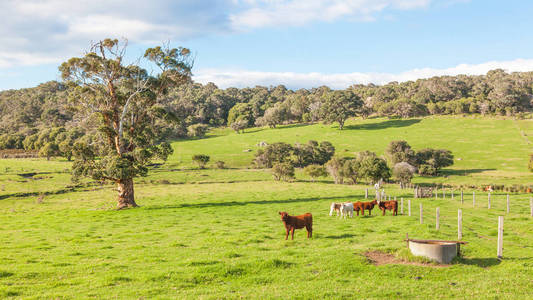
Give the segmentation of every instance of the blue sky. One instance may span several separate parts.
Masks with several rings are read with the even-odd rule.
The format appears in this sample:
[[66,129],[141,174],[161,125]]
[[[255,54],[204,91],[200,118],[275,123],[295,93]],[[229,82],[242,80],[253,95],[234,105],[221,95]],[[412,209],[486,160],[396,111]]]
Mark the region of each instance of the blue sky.
[[128,1],[124,0],[108,1],[25,0],[21,1],[0,1],[0,89],[30,87],[46,81],[58,79],[57,65],[70,57],[82,55],[92,41],[109,37],[127,37],[130,42],[129,54],[132,58],[141,55],[143,48],[170,40],[172,45],[189,47],[195,54],[194,80],[205,83],[211,81],[221,87],[283,84],[291,88],[307,88],[324,84],[336,88],[344,88],[355,83],[381,83],[410,80],[444,74],[484,74],[490,69],[501,68],[511,71],[533,71],[533,40],[530,32],[533,27],[533,1],[427,0],[218,0],[211,1],[187,0]]

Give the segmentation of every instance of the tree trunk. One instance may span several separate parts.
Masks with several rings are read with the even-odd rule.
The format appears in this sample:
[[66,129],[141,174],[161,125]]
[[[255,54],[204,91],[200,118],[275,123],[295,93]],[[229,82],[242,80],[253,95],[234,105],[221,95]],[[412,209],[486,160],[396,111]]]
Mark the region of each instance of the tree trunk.
[[139,206],[135,203],[134,196],[134,190],[133,179],[129,178],[131,179],[125,179],[121,180],[117,183],[118,187],[118,209],[130,208],[131,207],[135,207]]

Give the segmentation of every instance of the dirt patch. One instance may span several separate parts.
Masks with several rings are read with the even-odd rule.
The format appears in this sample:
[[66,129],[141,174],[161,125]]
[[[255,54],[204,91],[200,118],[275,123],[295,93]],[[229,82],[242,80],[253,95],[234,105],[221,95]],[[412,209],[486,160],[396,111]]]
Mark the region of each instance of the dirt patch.
[[377,266],[391,264],[413,265],[437,268],[447,267],[451,265],[441,264],[437,264],[417,262],[411,262],[400,259],[391,254],[378,251],[369,251],[362,254],[373,264]]

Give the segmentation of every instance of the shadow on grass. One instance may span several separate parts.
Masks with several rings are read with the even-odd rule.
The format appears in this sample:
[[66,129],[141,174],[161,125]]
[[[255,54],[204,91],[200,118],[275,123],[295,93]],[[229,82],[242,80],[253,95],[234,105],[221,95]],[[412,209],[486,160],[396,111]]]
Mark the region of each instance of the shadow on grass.
[[356,236],[357,235],[346,233],[345,234],[337,235],[333,235],[325,236],[325,238],[330,239],[338,239],[351,238]]
[[497,258],[465,258],[459,257],[461,258],[457,258],[456,262],[459,264],[468,265],[473,265],[484,268],[495,266],[501,263],[501,262],[502,261]]
[[346,130],[380,130],[390,128],[397,128],[410,126],[419,123],[422,119],[394,119],[392,120],[387,120],[382,122],[365,124],[348,125],[343,128]]
[[491,168],[489,169],[467,169],[459,170],[449,169],[441,170],[440,172],[441,177],[443,175],[451,176],[449,175],[462,176],[466,176],[471,174],[480,173],[487,171],[494,171],[497,169]]
[[320,198],[316,197],[308,198],[286,199],[278,200],[267,200],[247,201],[237,202],[239,201],[219,202],[193,203],[186,203],[174,205],[156,206],[145,206],[144,209],[152,210],[163,209],[190,208],[222,207],[229,206],[242,206],[252,204],[262,205],[265,204],[280,204],[287,203],[310,202],[336,199],[338,200],[343,199],[353,199],[361,196],[359,195],[348,195],[350,196],[338,197],[324,197]]

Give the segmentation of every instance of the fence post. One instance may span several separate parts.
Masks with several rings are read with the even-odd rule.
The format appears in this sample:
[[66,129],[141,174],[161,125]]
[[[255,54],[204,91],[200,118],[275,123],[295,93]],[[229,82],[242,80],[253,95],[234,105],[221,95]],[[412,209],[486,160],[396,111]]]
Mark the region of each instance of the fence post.
[[473,207],[475,207],[475,190],[473,193]]
[[411,216],[411,201],[409,198],[408,203],[408,216]]
[[461,190],[461,204],[465,203],[464,202],[464,199],[463,190]]
[[458,209],[458,240],[461,240],[462,238],[462,210],[460,209]]
[[423,205],[424,204],[420,203],[420,224],[423,224]]
[[400,203],[401,212],[402,216],[404,213],[404,209],[403,200],[403,196],[400,200],[401,205]]
[[507,213],[510,213],[510,201],[509,194],[507,194]]
[[440,226],[439,221],[440,214],[440,210],[438,206],[436,209],[436,230],[439,230]]
[[365,199],[368,199],[368,188],[366,188],[365,191]]
[[454,200],[454,192],[452,189],[451,194],[451,199]]
[[491,209],[491,194],[489,191],[488,196],[488,209]]
[[499,216],[498,219],[498,232],[497,251],[497,257],[501,259],[502,257],[503,259],[503,226],[504,220],[503,216]]

